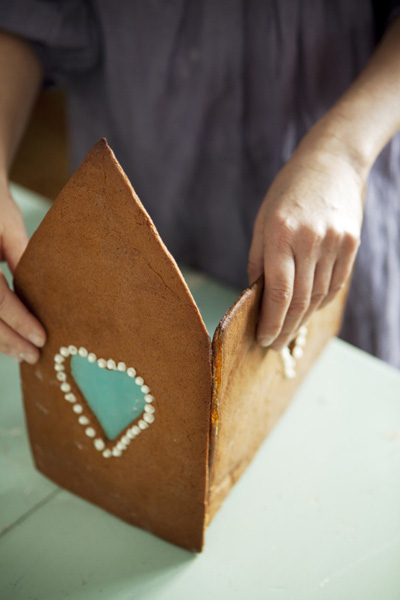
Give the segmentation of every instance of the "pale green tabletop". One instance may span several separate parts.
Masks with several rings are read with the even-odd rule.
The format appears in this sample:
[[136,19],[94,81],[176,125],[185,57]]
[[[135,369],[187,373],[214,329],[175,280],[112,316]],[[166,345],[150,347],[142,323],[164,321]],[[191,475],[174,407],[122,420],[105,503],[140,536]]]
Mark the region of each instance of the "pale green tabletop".
[[[197,600],[211,599],[314,600],[400,600],[400,372],[335,339],[331,342],[304,384],[288,411],[260,450],[255,460],[233,490],[207,531],[205,551],[200,555],[193,555],[128,525],[80,499],[56,487],[34,470],[29,452],[22,410],[17,364],[0,355],[0,600],[112,599]],[[219,286],[200,275],[189,273],[188,277],[211,329],[237,293]],[[46,210],[47,204],[22,190],[15,189],[31,232],[35,228]]]

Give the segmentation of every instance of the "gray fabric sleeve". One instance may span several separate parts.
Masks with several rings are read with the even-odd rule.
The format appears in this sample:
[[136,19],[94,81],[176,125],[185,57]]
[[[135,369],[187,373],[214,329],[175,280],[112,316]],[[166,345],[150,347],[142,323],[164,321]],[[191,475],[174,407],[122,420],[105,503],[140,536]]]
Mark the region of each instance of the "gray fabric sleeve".
[[0,0],[0,29],[17,35],[27,40],[32,46],[44,68],[45,84],[66,84],[71,78],[83,73],[96,66],[100,57],[100,40],[98,24],[90,2],[83,0]]
[[375,21],[375,28],[376,38],[379,42],[386,30],[392,21],[394,19],[400,15],[400,0],[373,0],[372,3]]

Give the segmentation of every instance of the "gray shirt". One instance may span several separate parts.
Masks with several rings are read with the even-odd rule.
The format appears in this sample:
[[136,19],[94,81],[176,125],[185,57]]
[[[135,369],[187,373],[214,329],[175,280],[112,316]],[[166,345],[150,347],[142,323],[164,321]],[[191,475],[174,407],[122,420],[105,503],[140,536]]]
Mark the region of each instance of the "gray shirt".
[[[202,269],[212,275],[242,287],[247,285],[246,267],[255,216],[269,186],[280,167],[289,159],[302,136],[348,87],[366,63],[375,46],[376,16],[368,0],[221,0],[94,0],[88,3],[81,0],[0,0],[0,26],[30,40],[44,66],[46,81],[67,86],[72,162],[74,168],[99,138],[106,137],[175,259]],[[400,139],[397,135],[381,156],[371,172],[362,241],[344,324],[343,337],[400,367]],[[390,18],[390,11],[379,18]]]

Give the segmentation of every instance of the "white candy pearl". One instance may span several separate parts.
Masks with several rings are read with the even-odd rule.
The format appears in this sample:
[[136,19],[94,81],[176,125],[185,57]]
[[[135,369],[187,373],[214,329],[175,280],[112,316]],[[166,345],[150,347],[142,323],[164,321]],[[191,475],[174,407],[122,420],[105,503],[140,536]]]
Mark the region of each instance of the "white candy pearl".
[[135,382],[138,386],[142,386],[144,382],[144,381],[142,377],[136,377]]
[[299,335],[296,339],[295,344],[296,346],[300,346],[302,347],[306,345],[306,341],[307,341],[305,336],[303,335]]
[[56,363],[54,369],[58,372],[64,371],[64,366],[62,364],[58,363]]
[[121,456],[122,452],[116,447],[114,447],[112,451],[112,455],[116,457],[117,457]]
[[55,361],[58,365],[59,364],[63,363],[65,359],[64,358],[61,354],[56,354],[55,357]]
[[101,358],[97,360],[97,363],[100,368],[105,368],[107,364],[106,360],[102,358]]
[[136,436],[140,434],[141,430],[140,429],[137,425],[133,425],[131,429],[132,433]]
[[83,407],[79,404],[74,404],[73,407],[73,411],[78,414],[82,413],[83,411]]
[[59,381],[65,381],[67,377],[65,373],[61,371],[57,373],[57,376],[56,376]]
[[96,432],[92,427],[88,427],[85,431],[85,433],[88,437],[92,438],[95,437],[96,433]]
[[79,423],[82,425],[87,425],[89,424],[89,420],[85,415],[81,415],[78,419]]
[[64,382],[65,383],[62,383],[60,387],[61,387],[61,391],[65,392],[63,393],[69,392],[71,391],[71,387],[68,383]]
[[150,390],[150,388],[146,385],[142,385],[141,390],[144,394],[148,394]]
[[123,362],[119,362],[117,366],[118,371],[119,371],[123,372],[126,371],[126,364]]
[[109,458],[113,455],[112,454],[111,450],[107,449],[102,453],[102,454],[104,458]]
[[148,413],[144,414],[143,418],[145,422],[150,424],[154,422],[155,418],[154,414],[153,414]]
[[136,370],[133,367],[129,367],[126,372],[128,376],[133,378],[133,376],[134,378],[136,374]]
[[68,348],[69,354],[72,355],[76,355],[78,352],[77,348],[75,346],[71,345]]
[[67,393],[65,396],[65,400],[67,400],[69,402],[74,403],[76,400],[76,398],[74,394],[72,393]]
[[60,354],[64,357],[68,357],[69,355],[69,351],[67,347],[61,347],[60,350]]
[[289,369],[285,370],[285,375],[288,379],[292,379],[296,377],[296,371],[293,369]]
[[127,437],[131,440],[135,438],[136,437],[136,433],[133,432],[132,429],[129,429],[127,432],[126,437]]
[[308,330],[307,326],[301,326],[299,330],[299,334],[303,336],[307,336]]
[[116,368],[116,364],[114,360],[110,359],[107,362],[107,369],[111,370],[115,370]]
[[302,358],[304,353],[303,349],[299,346],[295,346],[293,350],[293,357],[297,360]]
[[88,352],[86,348],[82,347],[80,347],[78,352],[80,356],[84,358],[88,356]]
[[146,429],[148,428],[148,424],[143,420],[140,420],[138,424],[139,428],[142,430]]
[[294,367],[296,363],[296,361],[294,357],[290,354],[289,355],[285,355],[283,358],[285,366],[290,367]]
[[153,414],[155,411],[155,410],[154,406],[150,404],[146,404],[144,407],[144,411],[147,413]]
[[95,442],[93,442],[96,449],[96,450],[101,451],[105,448],[105,444],[103,440],[99,438],[98,438],[93,441]]
[[152,395],[148,394],[146,394],[145,397],[146,402],[148,403],[152,403],[154,401],[154,397]]
[[87,358],[90,363],[92,363],[96,362],[97,359],[96,354],[92,353],[89,353]]

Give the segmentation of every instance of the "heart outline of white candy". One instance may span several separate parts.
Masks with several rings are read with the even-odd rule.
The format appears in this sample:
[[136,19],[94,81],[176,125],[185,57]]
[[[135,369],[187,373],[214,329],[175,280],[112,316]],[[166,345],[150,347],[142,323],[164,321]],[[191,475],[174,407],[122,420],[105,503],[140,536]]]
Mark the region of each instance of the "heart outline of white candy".
[[[101,451],[104,458],[119,457],[128,447],[132,440],[154,423],[155,417],[154,397],[150,394],[150,389],[145,383],[142,377],[137,374],[134,367],[127,367],[123,361],[117,363],[114,359],[97,358],[96,354],[89,352],[86,348],[71,345],[60,347],[59,352],[54,355],[54,367],[61,391],[64,395],[64,399],[71,404],[73,410],[77,416],[78,423],[85,427],[85,433],[88,437],[93,439],[93,446],[97,451]],[[90,363],[96,362],[99,367],[105,369],[126,372],[127,376],[134,378],[135,382],[144,394],[145,404],[143,417],[134,425],[130,424],[118,438],[113,447],[105,436],[97,432],[88,415],[84,414],[84,408],[72,391],[72,387],[65,370],[65,359],[78,354],[83,358],[87,358]]]

